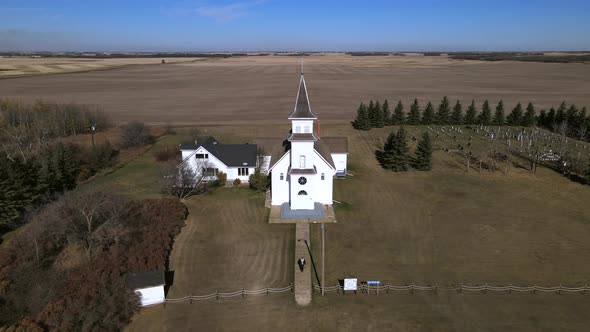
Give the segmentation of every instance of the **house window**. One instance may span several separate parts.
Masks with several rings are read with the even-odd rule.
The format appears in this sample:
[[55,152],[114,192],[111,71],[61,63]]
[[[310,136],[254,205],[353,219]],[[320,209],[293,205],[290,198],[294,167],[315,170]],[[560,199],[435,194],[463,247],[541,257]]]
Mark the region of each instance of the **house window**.
[[217,176],[218,172],[218,168],[203,168],[203,175],[206,176]]
[[323,173],[321,173],[321,180],[324,180],[325,178],[325,174]]
[[298,192],[298,195],[305,196],[307,195],[307,192],[304,190],[302,190]]
[[238,168],[238,175],[241,176],[248,176],[249,174],[249,168]]
[[300,157],[300,167],[301,169],[305,168],[305,157],[306,156],[302,155]]
[[208,159],[208,154],[197,154],[195,155],[196,159]]
[[280,180],[284,180],[284,174],[282,173],[280,173]]

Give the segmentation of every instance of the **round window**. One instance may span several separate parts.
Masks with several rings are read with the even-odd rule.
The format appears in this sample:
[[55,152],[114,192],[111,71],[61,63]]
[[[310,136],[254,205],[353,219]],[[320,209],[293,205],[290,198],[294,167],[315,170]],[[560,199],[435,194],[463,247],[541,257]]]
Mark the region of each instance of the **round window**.
[[298,179],[298,183],[301,185],[305,185],[307,183],[307,179],[305,177],[301,177]]

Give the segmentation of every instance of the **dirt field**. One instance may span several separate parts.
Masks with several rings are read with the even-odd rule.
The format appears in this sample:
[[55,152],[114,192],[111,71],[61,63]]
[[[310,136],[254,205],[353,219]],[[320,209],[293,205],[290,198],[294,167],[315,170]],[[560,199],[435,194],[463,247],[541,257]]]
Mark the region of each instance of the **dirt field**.
[[103,59],[81,58],[41,58],[19,57],[0,57],[0,78],[12,78],[22,76],[33,76],[47,74],[58,74],[101,70],[133,65],[149,65],[160,64],[163,59],[168,63],[176,63],[196,61],[199,58],[123,58]]
[[[407,283],[449,285],[453,284],[582,285],[587,283],[590,269],[584,262],[590,257],[589,229],[590,219],[590,188],[569,181],[558,174],[541,167],[536,175],[515,168],[508,174],[471,171],[470,175],[448,161],[454,158],[441,151],[435,152],[434,171],[427,172],[391,173],[380,170],[373,156],[373,143],[384,137],[391,128],[361,132],[354,131],[347,125],[326,125],[321,129],[324,135],[347,135],[350,140],[350,168],[355,176],[335,182],[335,199],[347,204],[337,208],[338,224],[326,226],[326,284],[335,285],[338,279],[349,276],[403,285]],[[585,330],[590,321],[586,314],[590,307],[589,295],[578,294],[458,293],[398,292],[387,295],[344,295],[332,293],[323,298],[315,294],[313,304],[306,308],[297,307],[290,293],[241,299],[173,304],[144,309],[129,326],[130,331],[180,330],[235,331],[249,330],[322,331],[394,330],[415,331],[524,331],[552,330],[573,331]],[[211,196],[193,197],[188,202],[191,218],[177,239],[171,259],[176,281],[170,291],[170,297],[181,297],[187,292],[203,294],[221,290],[229,291],[243,287],[289,284],[294,263],[289,261],[292,256],[293,229],[288,226],[280,228],[267,224],[261,196],[244,190],[224,189]],[[122,185],[121,191],[146,195],[141,178],[158,168],[149,152],[123,173],[131,177],[112,174],[109,183]],[[211,126],[203,128],[224,142],[248,141],[261,133],[271,136],[285,131],[286,127],[258,125],[249,127]],[[312,246],[316,260],[320,259],[319,227],[312,226]],[[166,144],[184,139],[180,134],[163,139]],[[410,134],[417,134],[422,128],[409,126]]]
[[[58,101],[100,104],[118,121],[140,120],[151,123],[199,124],[208,123],[281,123],[293,106],[298,80],[300,58],[287,56],[266,56],[203,60],[191,63],[135,66],[103,71],[57,75],[47,75],[0,80],[0,96],[34,101],[38,99]],[[562,100],[573,103],[590,106],[590,66],[583,64],[557,64],[510,62],[486,62],[450,60],[446,57],[398,56],[378,57],[354,57],[341,54],[319,54],[305,57],[304,69],[313,108],[324,122],[348,122],[354,115],[359,102],[375,99],[403,100],[407,106],[411,99],[439,101],[445,94],[452,100],[459,98],[466,103],[474,99],[480,104],[485,99],[495,102],[503,98],[508,109],[518,101],[532,101],[539,107],[557,106]],[[1,59],[3,65],[10,65],[10,59]]]

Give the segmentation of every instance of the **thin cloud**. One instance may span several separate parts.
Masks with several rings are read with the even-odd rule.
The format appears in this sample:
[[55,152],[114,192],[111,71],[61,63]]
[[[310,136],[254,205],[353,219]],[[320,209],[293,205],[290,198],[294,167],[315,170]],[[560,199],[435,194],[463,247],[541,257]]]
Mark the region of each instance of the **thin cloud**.
[[246,15],[253,8],[267,2],[266,0],[259,0],[255,1],[247,1],[237,2],[225,5],[217,6],[207,5],[203,5],[196,8],[176,8],[164,10],[163,11],[166,15],[182,16],[196,14],[202,17],[210,18],[219,23],[225,23]]

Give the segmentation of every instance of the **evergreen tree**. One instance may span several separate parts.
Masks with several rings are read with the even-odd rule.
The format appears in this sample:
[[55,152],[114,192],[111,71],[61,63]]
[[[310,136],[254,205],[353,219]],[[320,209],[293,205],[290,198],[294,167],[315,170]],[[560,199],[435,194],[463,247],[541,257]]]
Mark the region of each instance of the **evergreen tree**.
[[415,151],[416,157],[415,163],[414,167],[418,170],[427,171],[432,169],[432,146],[430,138],[427,132],[424,132],[420,141],[419,141]]
[[55,152],[53,156],[53,165],[55,172],[57,178],[59,182],[58,187],[60,192],[62,191],[74,189],[76,185],[76,179],[78,175],[79,169],[78,163],[73,157],[71,149],[67,147],[62,143],[58,143],[55,148]]
[[405,123],[406,122],[405,115],[403,111],[403,107],[404,108],[402,103],[400,99],[398,102],[394,111],[393,118],[393,124],[396,125],[401,125]]
[[508,114],[507,121],[508,125],[513,126],[520,126],[523,122],[523,111],[522,106],[520,102],[518,102],[509,115]]
[[505,124],[505,120],[504,105],[502,100],[500,100],[497,105],[496,108],[492,122],[494,125],[501,126]]
[[577,107],[573,104],[567,109],[566,113],[565,120],[568,126],[567,131],[567,135],[572,137],[576,135],[577,129],[579,123],[575,122],[578,120],[578,111]]
[[554,120],[556,125],[561,125],[565,120],[566,122],[566,110],[567,106],[565,103],[565,101],[563,101],[558,108],[555,115],[555,119]]
[[386,141],[382,150],[376,151],[377,158],[383,168],[395,171],[406,171],[408,168],[408,154],[409,150],[407,142],[406,132],[402,126],[397,133],[393,132],[389,134],[387,141]]
[[490,124],[491,122],[491,108],[490,108],[488,100],[485,100],[482,106],[482,111],[478,116],[477,123],[486,126]]
[[370,124],[372,128],[380,128],[384,126],[383,118],[383,114],[380,107],[379,102],[374,103],[371,99],[368,108]]
[[357,116],[355,120],[352,122],[353,129],[354,128],[358,130],[369,130],[371,127],[369,118],[368,114],[368,110],[366,106],[362,102],[357,110]]
[[476,109],[474,100],[472,100],[472,102],[468,108],[467,108],[464,120],[464,124],[469,125],[471,125],[476,124],[477,118],[477,109]]
[[434,123],[435,119],[435,114],[433,106],[431,102],[429,101],[423,113],[421,123],[425,125],[430,125]]
[[382,116],[384,124],[385,125],[392,125],[392,115],[388,104],[388,100],[386,99],[385,98],[383,105],[381,106]]
[[534,125],[535,121],[535,109],[532,103],[530,102],[529,102],[526,109],[526,113],[524,115],[522,119],[521,124],[523,126],[529,127]]
[[552,106],[547,114],[547,115],[545,119],[545,128],[550,130],[554,130],[557,126],[556,116],[556,112],[554,108]]
[[449,123],[450,121],[450,104],[448,98],[444,96],[439,105],[435,117],[435,123],[440,125],[444,125]]
[[416,98],[414,100],[410,107],[410,111],[407,118],[407,123],[413,125],[415,125],[420,124],[421,120],[421,110],[418,102]]
[[541,110],[536,118],[536,122],[539,127],[546,128],[547,120],[547,114],[545,110]]
[[451,115],[451,124],[459,125],[463,123],[463,115],[462,106],[459,100],[457,100],[457,101],[454,107],[453,106],[453,111]]

